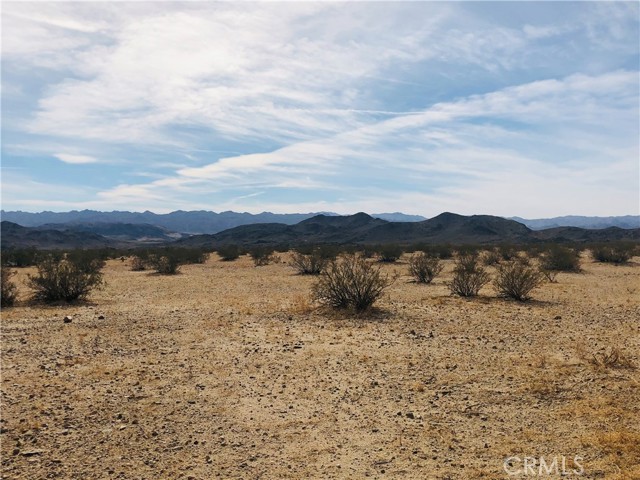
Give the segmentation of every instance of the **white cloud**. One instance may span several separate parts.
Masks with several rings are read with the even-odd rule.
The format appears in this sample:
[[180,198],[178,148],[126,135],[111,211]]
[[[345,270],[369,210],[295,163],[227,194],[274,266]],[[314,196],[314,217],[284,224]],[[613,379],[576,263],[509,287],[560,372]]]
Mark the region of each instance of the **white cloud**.
[[61,161],[70,164],[84,164],[95,163],[99,160],[91,156],[86,155],[82,155],[63,153],[58,153],[53,155]]

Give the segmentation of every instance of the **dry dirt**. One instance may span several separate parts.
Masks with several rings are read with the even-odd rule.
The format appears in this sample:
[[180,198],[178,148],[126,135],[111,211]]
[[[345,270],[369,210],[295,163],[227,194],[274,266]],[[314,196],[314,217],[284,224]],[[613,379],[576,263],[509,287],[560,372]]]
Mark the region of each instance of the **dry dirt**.
[[[510,476],[503,469],[505,458],[512,457],[511,472],[522,470],[525,456],[558,461],[558,471],[543,478],[561,478],[563,455],[569,478],[640,479],[640,368],[640,354],[640,259],[627,266],[600,265],[584,257],[582,274],[559,274],[557,283],[543,285],[528,304],[499,299],[488,285],[475,300],[451,297],[445,283],[451,276],[451,263],[430,287],[411,283],[404,262],[382,268],[401,274],[369,317],[330,313],[308,303],[313,277],[298,276],[285,262],[256,268],[247,257],[227,264],[213,257],[204,265],[187,265],[173,278],[129,270],[128,264],[111,260],[105,269],[106,287],[92,294],[87,303],[67,306],[38,306],[27,303],[26,268],[16,275],[21,293],[19,306],[2,311],[2,479],[169,479],[388,478],[421,479],[532,478],[532,471]],[[613,348],[625,357],[614,366],[596,365]]]

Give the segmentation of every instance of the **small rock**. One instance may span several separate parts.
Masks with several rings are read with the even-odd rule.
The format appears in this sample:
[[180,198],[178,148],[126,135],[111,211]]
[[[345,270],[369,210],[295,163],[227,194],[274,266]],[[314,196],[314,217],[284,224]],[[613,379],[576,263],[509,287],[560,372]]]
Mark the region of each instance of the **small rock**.
[[410,419],[414,419],[415,417],[414,413],[412,412],[407,412],[406,415],[406,417]]
[[72,321],[72,316],[66,315],[68,316],[65,316],[63,320],[65,324],[66,323],[71,323]]
[[562,319],[562,316],[560,315],[556,315],[554,318],[554,320],[558,320]]
[[105,318],[105,316],[103,315],[99,315],[98,318],[100,320],[104,320]]
[[44,454],[44,450],[28,450],[30,451],[26,451],[22,452],[22,455],[26,457],[28,457],[42,454],[43,452]]

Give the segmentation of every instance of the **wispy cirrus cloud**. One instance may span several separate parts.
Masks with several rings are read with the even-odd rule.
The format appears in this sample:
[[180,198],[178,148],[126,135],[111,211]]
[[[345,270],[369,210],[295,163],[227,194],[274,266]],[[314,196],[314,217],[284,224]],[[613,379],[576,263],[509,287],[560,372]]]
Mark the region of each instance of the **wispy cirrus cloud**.
[[[403,3],[338,4],[330,3],[253,4],[250,13],[232,3],[139,3],[38,4],[38,10],[20,2],[3,6],[3,116],[3,166],[23,168],[40,181],[46,181],[46,158],[54,157],[74,168],[74,164],[119,165],[103,172],[111,186],[75,198],[75,204],[97,208],[193,208],[295,211],[303,204],[341,211],[393,209],[428,215],[441,206],[446,210],[543,216],[558,213],[602,213],[632,208],[637,190],[638,42],[638,5],[633,3],[545,4]],[[505,200],[517,191],[550,190],[544,202]],[[27,194],[14,194],[8,201],[26,206]]]

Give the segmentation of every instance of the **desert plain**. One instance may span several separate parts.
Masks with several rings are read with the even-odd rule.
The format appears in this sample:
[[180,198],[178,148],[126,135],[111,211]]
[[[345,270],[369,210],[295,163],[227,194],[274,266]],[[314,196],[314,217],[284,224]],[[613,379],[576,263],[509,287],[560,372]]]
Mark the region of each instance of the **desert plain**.
[[[396,279],[370,313],[357,315],[327,310],[311,302],[310,291],[315,277],[298,275],[288,263],[288,254],[280,254],[282,261],[257,268],[246,255],[234,262],[221,262],[215,254],[203,265],[185,265],[175,277],[130,271],[129,261],[109,260],[104,270],[106,284],[82,303],[47,306],[30,302],[25,280],[34,269],[18,269],[15,279],[21,294],[15,307],[2,310],[1,454],[3,479],[362,479],[470,479],[539,478],[639,479],[640,471],[640,257],[623,266],[595,263],[586,252],[582,258],[582,273],[559,273],[556,283],[544,283],[526,304],[499,298],[490,284],[475,299],[452,297],[445,283],[451,278],[452,261],[431,286],[412,283],[405,260],[380,267]],[[541,458],[551,471],[539,471]]]

